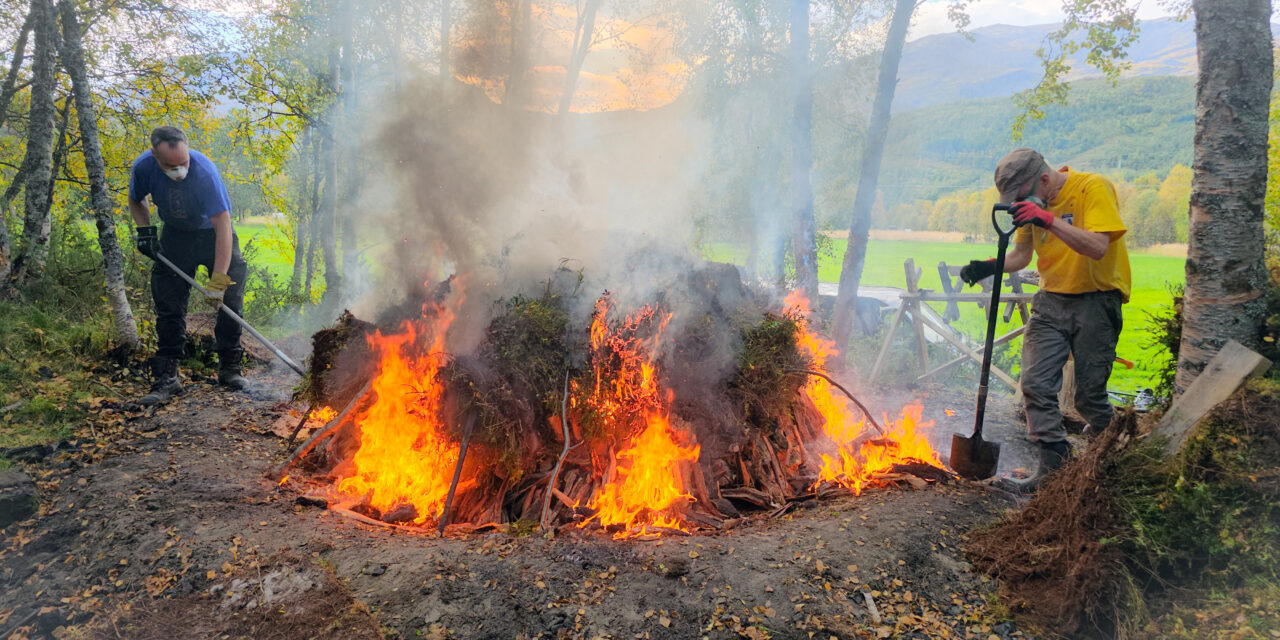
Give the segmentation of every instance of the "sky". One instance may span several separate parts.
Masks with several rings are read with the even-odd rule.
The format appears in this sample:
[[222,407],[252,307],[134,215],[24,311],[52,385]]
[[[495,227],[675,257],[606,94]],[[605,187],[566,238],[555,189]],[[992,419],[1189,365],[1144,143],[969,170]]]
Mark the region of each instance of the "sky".
[[[970,30],[995,24],[1018,25],[1034,25],[1060,22],[1063,18],[1062,0],[974,0],[968,8],[971,19]],[[912,40],[929,35],[954,32],[955,28],[947,16],[947,9],[950,4],[947,0],[927,0],[918,10],[909,32],[908,39]],[[1171,12],[1153,0],[1143,0],[1138,6],[1137,17],[1142,21],[1171,16]]]

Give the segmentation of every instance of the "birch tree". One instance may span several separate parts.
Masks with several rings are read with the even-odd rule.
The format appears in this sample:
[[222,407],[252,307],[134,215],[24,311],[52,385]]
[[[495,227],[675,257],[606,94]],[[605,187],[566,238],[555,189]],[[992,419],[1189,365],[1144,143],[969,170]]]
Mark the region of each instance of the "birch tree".
[[818,291],[816,228],[811,180],[812,150],[813,74],[810,58],[810,0],[792,0],[790,16],[790,50],[794,112],[791,127],[792,149],[791,193],[792,205],[792,238],[796,280],[796,287],[817,309]]
[[1256,348],[1265,316],[1268,275],[1265,264],[1264,205],[1267,181],[1269,103],[1273,79],[1269,0],[1197,0],[1194,5],[1199,71],[1194,145],[1195,157],[1189,211],[1189,238],[1182,325],[1175,393],[1184,391],[1230,338]]
[[81,139],[81,146],[90,189],[90,200],[96,222],[98,241],[103,261],[105,290],[118,340],[130,350],[141,348],[141,342],[133,313],[125,291],[124,258],[117,239],[115,220],[115,204],[109,191],[105,163],[103,157],[91,84],[88,78],[80,28],[76,10],[71,0],[59,0],[58,5],[62,25],[62,62],[71,82]]
[[856,308],[857,294],[865,261],[871,219],[871,210],[876,198],[877,185],[884,145],[890,125],[891,106],[896,87],[898,70],[911,18],[915,8],[915,0],[897,0],[881,59],[878,82],[860,168],[858,184],[832,321],[832,333],[839,352],[845,352],[851,335]]
[[19,254],[14,262],[18,284],[21,286],[42,275],[47,257],[51,222],[50,215],[51,205],[48,190],[44,188],[52,178],[54,133],[56,113],[54,98],[56,67],[57,20],[51,0],[32,0],[31,19],[35,42],[32,77],[27,146],[22,168],[26,178],[23,235]]

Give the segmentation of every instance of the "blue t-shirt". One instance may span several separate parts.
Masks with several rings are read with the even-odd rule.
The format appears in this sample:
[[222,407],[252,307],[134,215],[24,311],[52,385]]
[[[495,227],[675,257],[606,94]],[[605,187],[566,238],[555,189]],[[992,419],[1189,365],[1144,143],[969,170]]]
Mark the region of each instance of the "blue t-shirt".
[[192,230],[213,228],[210,218],[231,209],[228,193],[214,163],[202,154],[194,150],[189,150],[190,162],[186,178],[179,182],[167,177],[149,148],[133,162],[129,185],[129,198],[137,202],[150,195],[163,222],[181,229]]

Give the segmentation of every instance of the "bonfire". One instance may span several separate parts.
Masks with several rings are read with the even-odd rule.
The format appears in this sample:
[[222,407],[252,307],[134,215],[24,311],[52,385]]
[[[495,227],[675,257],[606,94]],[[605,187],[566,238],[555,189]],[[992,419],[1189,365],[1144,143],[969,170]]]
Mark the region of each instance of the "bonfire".
[[378,525],[463,532],[504,525],[598,532],[618,538],[648,539],[732,528],[749,516],[780,516],[800,502],[892,484],[908,473],[933,481],[948,476],[922,431],[931,427],[916,404],[878,422],[828,369],[835,345],[813,328],[809,302],[794,294],[781,300],[747,290],[731,265],[699,266],[652,300],[627,303],[606,292],[594,299],[586,326],[575,327],[572,317],[582,293],[549,285],[539,298],[516,297],[500,305],[477,352],[460,356],[449,351],[450,328],[458,321],[460,289],[446,285],[417,315],[385,330],[346,316],[337,327],[317,334],[309,393],[329,420],[276,471],[278,477],[295,464],[310,474],[310,497],[345,515]]

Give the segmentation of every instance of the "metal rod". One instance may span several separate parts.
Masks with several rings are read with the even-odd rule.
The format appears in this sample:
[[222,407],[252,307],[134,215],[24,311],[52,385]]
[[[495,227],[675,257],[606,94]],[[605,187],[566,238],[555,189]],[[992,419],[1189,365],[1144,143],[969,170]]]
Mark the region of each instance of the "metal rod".
[[570,432],[567,413],[567,406],[569,390],[569,380],[570,372],[566,370],[562,401],[561,422],[564,446],[548,482],[548,490],[544,498],[539,524],[542,529],[546,529],[552,494],[556,489],[556,483],[563,464],[571,448],[570,441]]
[[[305,371],[300,365],[285,354],[241,317],[224,304],[220,302],[217,309],[225,314],[247,331],[287,365],[301,376],[305,376]],[[200,285],[190,276],[180,269],[159,252],[155,256],[156,260],[164,264],[202,294],[208,296],[208,291]]]
[[476,413],[470,413],[466,419],[463,437],[460,447],[459,456],[456,463],[452,479],[438,525],[438,535],[443,536],[448,523],[453,502],[470,441],[477,418]]

